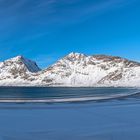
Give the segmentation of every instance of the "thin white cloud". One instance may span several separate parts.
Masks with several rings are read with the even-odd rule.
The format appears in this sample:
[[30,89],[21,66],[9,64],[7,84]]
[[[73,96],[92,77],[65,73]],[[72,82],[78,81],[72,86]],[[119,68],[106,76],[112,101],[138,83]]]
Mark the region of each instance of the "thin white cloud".
[[[19,34],[19,38],[24,38],[20,40],[27,40],[31,39],[36,38],[41,35],[44,34],[44,29],[41,28],[44,27],[49,33],[49,30],[55,30],[55,27],[64,27],[66,26],[84,21],[92,16],[95,16],[106,12],[110,10],[111,9],[120,8],[120,6],[123,6],[131,3],[136,1],[138,0],[111,0],[97,1],[95,4],[95,1],[91,1],[87,0],[86,2],[83,0],[31,0],[0,0],[0,30],[1,40],[4,41],[13,37],[15,33],[16,34]],[[20,35],[21,32],[25,32],[24,35]],[[36,27],[40,28],[39,29],[39,30],[35,28]]]
[[[70,22],[72,20],[76,20],[77,17],[83,17],[89,14],[96,14],[97,12],[101,12],[106,10],[114,8],[121,5],[126,5],[124,4],[131,2],[129,1],[134,2],[135,0],[131,1],[133,0],[105,0],[101,2],[90,2],[88,5],[88,0],[84,4],[80,4],[84,1],[82,0],[73,0],[69,1],[63,0],[37,0],[39,1],[31,0],[10,0],[11,2],[6,4],[7,0],[2,0],[4,1],[0,1],[0,18],[5,21],[7,20],[7,21],[11,19],[11,21],[15,22],[15,25],[17,22],[17,24],[21,22],[21,21],[26,23],[29,22],[34,22],[38,23],[38,20],[39,19],[40,20],[39,22],[41,22],[47,24],[52,23],[53,21],[62,23],[67,20]],[[47,22],[45,21],[48,20]]]

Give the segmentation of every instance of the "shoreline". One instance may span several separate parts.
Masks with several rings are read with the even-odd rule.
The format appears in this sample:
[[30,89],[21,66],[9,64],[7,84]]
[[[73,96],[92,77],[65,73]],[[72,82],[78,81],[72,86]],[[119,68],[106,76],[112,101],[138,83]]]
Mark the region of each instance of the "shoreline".
[[57,98],[43,99],[44,98],[40,99],[15,99],[17,98],[13,99],[12,98],[10,99],[0,99],[0,103],[79,103],[88,102],[97,101],[95,102],[100,101],[107,101],[112,100],[127,99],[127,98],[135,96],[140,95],[140,91],[136,91],[136,92],[124,93],[117,94],[105,96],[92,96],[94,97],[90,96],[78,97],[61,98]]

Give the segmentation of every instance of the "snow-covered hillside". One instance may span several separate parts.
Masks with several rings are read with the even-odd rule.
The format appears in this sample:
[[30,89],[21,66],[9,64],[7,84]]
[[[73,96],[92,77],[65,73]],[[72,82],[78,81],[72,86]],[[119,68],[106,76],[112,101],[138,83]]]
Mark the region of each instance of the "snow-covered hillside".
[[[28,83],[28,78],[31,77],[32,74],[37,72],[41,70],[34,61],[29,60],[25,58],[22,56],[18,56],[13,58],[12,58],[5,61],[4,62],[0,62],[0,85],[4,86],[5,85],[16,85],[14,86],[19,85],[23,85],[27,83]],[[30,82],[29,84],[31,84]]]
[[46,83],[50,83],[50,85],[71,86],[140,86],[140,63],[132,61],[118,57],[109,56],[103,55],[99,55],[87,56],[83,54],[77,53],[70,53],[70,54],[60,60],[53,65],[42,72],[41,76],[44,75],[44,82],[46,77]]
[[16,57],[0,63],[0,85],[25,86],[71,86],[76,87],[81,86],[85,87],[88,86],[92,87],[103,86],[140,86],[140,63],[128,60],[120,57],[116,57],[103,55],[99,55],[87,56],[83,54],[77,53],[70,53],[70,54],[59,60],[54,64],[48,68],[44,70],[40,70],[36,63],[20,56]]

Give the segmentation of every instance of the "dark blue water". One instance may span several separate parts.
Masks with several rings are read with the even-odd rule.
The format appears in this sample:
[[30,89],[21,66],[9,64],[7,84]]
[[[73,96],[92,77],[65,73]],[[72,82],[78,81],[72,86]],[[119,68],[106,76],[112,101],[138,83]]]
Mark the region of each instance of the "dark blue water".
[[116,98],[132,96],[139,93],[139,89],[133,88],[58,88],[40,87],[0,87],[0,101],[10,102],[10,101],[14,102],[15,101],[21,102],[25,101],[32,102],[32,101],[37,102],[58,102],[77,101],[86,101],[99,100]]

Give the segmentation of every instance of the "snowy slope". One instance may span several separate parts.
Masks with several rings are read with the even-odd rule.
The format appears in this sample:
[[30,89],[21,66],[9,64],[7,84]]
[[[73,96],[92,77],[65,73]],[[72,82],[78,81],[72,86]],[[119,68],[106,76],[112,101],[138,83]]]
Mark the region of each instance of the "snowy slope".
[[46,78],[46,83],[49,83],[50,85],[65,86],[140,86],[140,83],[137,82],[140,81],[140,63],[139,63],[118,57],[117,57],[102,55],[87,56],[83,54],[77,53],[70,53],[70,54],[63,58],[53,65],[42,72],[43,76],[44,75],[44,82]]
[[16,85],[20,84],[18,85],[25,83],[27,83],[27,80],[30,76],[31,78],[32,73],[36,73],[36,72],[40,71],[40,69],[35,62],[27,59],[21,56],[17,56],[17,57],[12,58],[0,63],[0,85],[13,85],[18,84]]
[[83,54],[77,53],[70,53],[70,54],[59,60],[54,64],[48,68],[44,69],[45,70],[40,70],[36,63],[21,56],[16,57],[0,63],[0,85],[17,86],[71,86],[75,87],[80,86],[86,87],[87,86],[95,87],[100,86],[127,86],[131,87],[136,86],[140,86],[140,63],[128,60],[120,57],[116,57],[103,55],[98,55],[88,56]]

